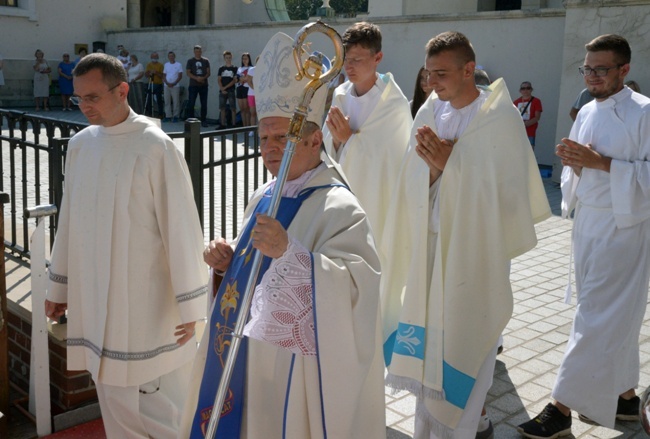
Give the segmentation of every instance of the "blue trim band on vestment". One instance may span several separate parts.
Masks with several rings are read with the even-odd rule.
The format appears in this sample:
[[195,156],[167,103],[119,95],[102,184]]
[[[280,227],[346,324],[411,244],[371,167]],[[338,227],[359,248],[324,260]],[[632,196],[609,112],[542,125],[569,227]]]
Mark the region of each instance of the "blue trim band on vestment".
[[287,417],[289,401],[290,393],[292,378],[293,370],[295,362],[296,355],[294,353],[292,356],[288,377],[287,384],[287,388],[285,398],[284,410],[283,417],[283,426],[282,431],[283,429],[282,439],[286,439],[286,433]]
[[323,434],[324,439],[327,439],[327,433],[324,408],[321,363],[320,352],[319,347],[317,314],[316,297],[315,273],[314,268],[314,260],[313,253],[310,252],[311,266],[312,292],[312,301],[314,325],[316,348],[316,356],[318,368],[319,391],[321,406],[321,410]]
[[384,343],[383,348],[385,368],[389,366],[392,360],[393,350],[394,350],[397,331],[394,331],[388,338],[386,342]]
[[446,401],[464,410],[472,390],[476,381],[476,379],[456,369],[443,360],[443,388]]
[[424,359],[425,338],[426,332],[424,327],[399,322],[396,333],[393,351],[397,354],[418,358],[422,360]]

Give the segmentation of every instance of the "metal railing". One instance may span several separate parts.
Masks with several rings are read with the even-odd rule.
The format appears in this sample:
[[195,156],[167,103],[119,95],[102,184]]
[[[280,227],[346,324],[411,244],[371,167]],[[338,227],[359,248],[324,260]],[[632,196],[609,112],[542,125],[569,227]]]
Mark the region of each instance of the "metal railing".
[[269,179],[270,174],[263,165],[259,148],[256,127],[245,127],[214,131],[200,132],[200,120],[190,119],[185,124],[185,131],[179,135],[175,133],[169,134],[173,138],[181,136],[185,138],[185,158],[188,165],[194,190],[195,200],[206,240],[211,240],[218,236],[231,240],[236,236],[244,210],[253,191]]
[[[11,202],[4,221],[6,225],[5,244],[7,248],[25,258],[30,258],[29,239],[29,224],[23,213],[25,207],[43,204],[54,204],[60,209],[65,177],[65,155],[69,138],[87,125],[29,114],[20,111],[0,109],[0,175],[0,192],[8,192]],[[259,151],[256,127],[244,127],[225,130],[200,132],[200,120],[187,120],[182,132],[167,133],[185,154],[193,186],[195,200],[206,241],[221,236],[229,240],[235,237],[246,205],[253,190],[268,180],[270,175],[263,165]],[[57,216],[49,218],[48,228],[51,246],[55,235]]]
[[[60,204],[62,193],[64,157],[67,143],[56,139],[67,138],[84,128],[84,124],[58,120],[53,118],[32,115],[19,111],[0,109],[0,125],[3,129],[0,133],[0,173],[3,177],[0,181],[0,191],[10,194],[9,217],[10,215],[9,228],[5,234],[6,247],[24,257],[29,257],[29,239],[28,220],[23,214],[24,208],[42,204]],[[48,229],[51,242],[56,228],[56,217],[49,219]]]

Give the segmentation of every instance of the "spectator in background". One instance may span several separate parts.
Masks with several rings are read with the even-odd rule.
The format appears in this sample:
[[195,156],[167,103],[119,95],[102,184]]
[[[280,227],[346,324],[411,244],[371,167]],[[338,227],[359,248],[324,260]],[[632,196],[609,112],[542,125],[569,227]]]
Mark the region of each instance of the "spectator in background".
[[[257,117],[256,106],[254,85],[253,80],[255,68],[254,66],[251,66],[248,71],[247,78],[247,83],[249,86],[247,97],[249,107],[251,115],[251,126],[257,125]],[[256,59],[255,64],[257,64],[259,59],[259,55]],[[249,136],[253,136],[253,132],[249,132]]]
[[129,104],[134,111],[139,114],[143,114],[144,104],[143,106],[144,88],[144,67],[138,60],[137,55],[130,55],[130,68],[127,70],[129,87],[128,100]]
[[581,91],[573,105],[570,111],[570,117],[574,122],[580,109],[586,104],[595,98],[590,94],[588,89],[586,88]]
[[486,71],[479,67],[477,67],[474,72],[475,84],[480,87],[486,87],[490,85],[491,81]]
[[130,59],[128,50],[122,46],[120,46],[122,45],[118,46],[118,55],[117,57],[120,61],[127,72],[131,65],[131,61]]
[[60,93],[62,98],[62,111],[72,111],[70,99],[74,92],[73,90],[72,71],[76,64],[70,61],[70,56],[67,52],[62,55],[63,60],[58,66],[59,81],[58,79]]
[[157,52],[153,52],[150,57],[151,61],[146,65],[145,75],[147,81],[145,113],[153,117],[153,99],[156,99],[158,110],[158,117],[162,118],[164,113],[163,104],[163,72],[164,68],[163,64],[159,62],[159,55]]
[[633,80],[628,80],[630,81],[625,82],[625,85],[632,90],[638,93],[641,93],[640,88],[637,82]]
[[183,69],[181,64],[175,60],[175,53],[171,51],[168,54],[168,62],[164,64],[163,75],[163,81],[165,85],[164,91],[165,111],[165,117],[164,121],[170,121],[170,117],[173,123],[177,122],[180,114],[180,87],[178,84],[182,78],[183,73]]
[[237,70],[237,74],[238,82],[236,90],[236,97],[242,119],[243,126],[251,126],[250,110],[247,97],[248,95],[249,86],[247,79],[248,70],[253,66],[249,53],[243,53],[241,57],[241,66]]
[[515,100],[514,104],[518,109],[520,113],[526,129],[527,135],[534,150],[536,132],[542,111],[542,105],[541,100],[532,96],[533,87],[531,83],[527,81],[521,83],[520,89],[521,97]]
[[[223,54],[225,64],[219,68],[217,78],[220,91],[219,97],[220,119],[221,128],[231,128],[235,125],[236,119],[236,104],[235,87],[237,83],[237,74],[238,68],[232,64],[232,53],[226,50]],[[231,113],[231,121],[227,125],[226,117],[226,113],[228,106]]]
[[34,75],[33,86],[33,90],[35,101],[35,110],[40,111],[41,101],[44,110],[49,112],[48,100],[49,102],[49,97],[50,77],[51,69],[44,58],[44,53],[39,48],[35,53],[35,61],[33,65]]
[[189,78],[189,85],[188,90],[189,94],[188,101],[187,118],[194,118],[194,107],[198,96],[200,100],[201,108],[201,116],[200,118],[202,127],[207,127],[207,112],[208,90],[208,79],[211,75],[210,64],[209,60],[202,56],[202,47],[199,45],[194,45],[194,57],[189,59],[186,64],[186,71]]
[[433,89],[428,83],[428,77],[425,68],[421,67],[418,72],[418,75],[416,79],[415,87],[412,101],[410,103],[412,116],[414,119],[417,112],[422,105],[430,95]]
[[87,55],[87,50],[85,47],[81,47],[78,51],[78,56],[76,60],[74,62],[75,65],[84,57]]

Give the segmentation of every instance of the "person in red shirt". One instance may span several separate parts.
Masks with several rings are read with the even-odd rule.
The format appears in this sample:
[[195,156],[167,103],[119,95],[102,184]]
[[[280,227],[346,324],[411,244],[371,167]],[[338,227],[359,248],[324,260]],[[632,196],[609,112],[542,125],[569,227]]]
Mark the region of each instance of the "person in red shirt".
[[521,97],[520,97],[514,101],[514,105],[518,108],[523,120],[531,146],[534,148],[536,132],[542,111],[542,104],[540,99],[532,96],[533,87],[531,83],[527,81],[521,83],[520,89]]

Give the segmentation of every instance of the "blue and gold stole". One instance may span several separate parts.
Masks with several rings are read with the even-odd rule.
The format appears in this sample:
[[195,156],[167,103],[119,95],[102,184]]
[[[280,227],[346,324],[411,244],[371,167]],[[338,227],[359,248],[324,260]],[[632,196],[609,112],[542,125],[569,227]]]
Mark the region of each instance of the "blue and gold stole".
[[[191,439],[204,438],[206,433],[220,380],[230,347],[231,337],[238,314],[238,302],[243,293],[250,274],[253,252],[251,235],[258,213],[266,214],[271,200],[271,193],[269,189],[262,197],[256,207],[247,226],[241,234],[241,238],[236,248],[230,265],[224,276],[215,299],[215,303],[210,318],[210,334],[208,352],[196,410],[191,432]],[[225,399],[216,435],[217,438],[239,438],[244,401],[247,349],[247,338],[243,337]],[[282,197],[276,218],[284,228],[288,228],[303,202],[316,190],[330,185],[305,189],[295,198]],[[271,263],[271,258],[263,257],[257,282],[259,282]]]

